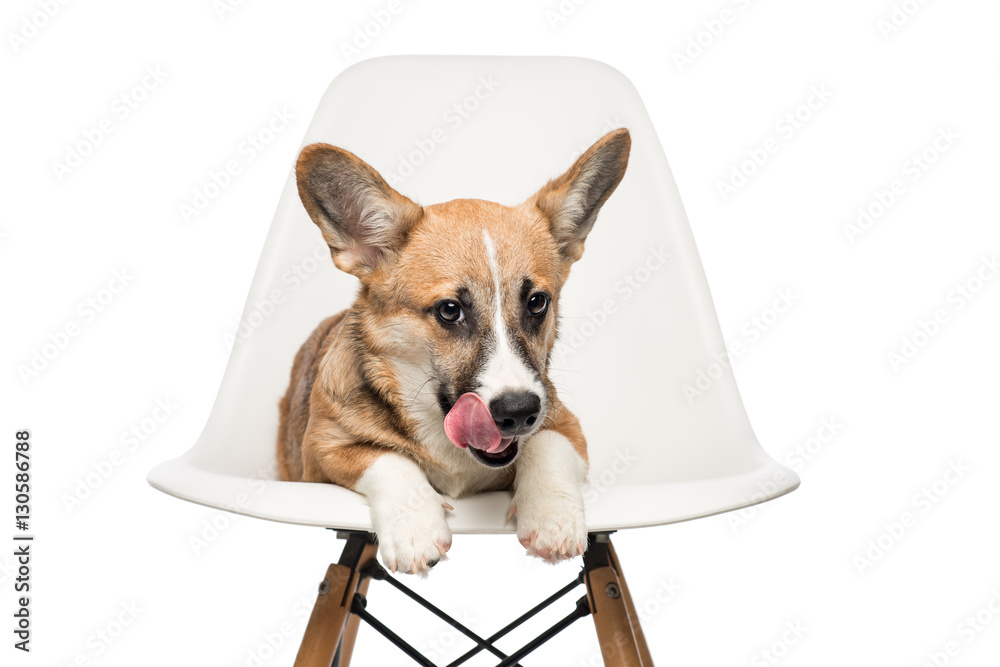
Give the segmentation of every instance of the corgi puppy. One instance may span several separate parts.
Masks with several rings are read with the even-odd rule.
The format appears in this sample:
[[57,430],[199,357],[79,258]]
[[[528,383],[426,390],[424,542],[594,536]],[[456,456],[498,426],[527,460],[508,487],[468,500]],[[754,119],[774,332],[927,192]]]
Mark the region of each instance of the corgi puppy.
[[530,554],[552,561],[583,554],[587,537],[582,494],[588,463],[586,442],[576,417],[560,401],[546,371],[556,337],[560,291],[602,207],[625,175],[631,142],[628,130],[619,128],[598,140],[566,171],[519,205],[509,206],[468,198],[422,207],[393,189],[373,168],[348,151],[324,143],[303,148],[296,163],[297,186],[304,207],[328,244],[335,266],[361,280],[354,305],[320,323],[295,356],[288,390],[281,401],[277,454],[283,480],[334,483],[363,494],[368,501],[383,563],[393,571],[423,573],[441,559],[451,546],[447,500],[489,490],[514,490],[509,516],[516,516],[518,539]]

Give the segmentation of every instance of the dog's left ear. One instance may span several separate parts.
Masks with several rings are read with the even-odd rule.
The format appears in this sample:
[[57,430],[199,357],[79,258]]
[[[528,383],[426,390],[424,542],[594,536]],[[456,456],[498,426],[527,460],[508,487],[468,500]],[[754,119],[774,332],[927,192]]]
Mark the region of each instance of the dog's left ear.
[[600,209],[619,184],[625,173],[630,152],[631,142],[629,131],[623,128],[608,133],[591,146],[573,165],[568,171],[546,184],[533,198],[535,205],[548,217],[553,236],[559,244],[562,254],[567,261],[574,262],[582,256],[585,240],[593,226]]
[[349,151],[327,144],[317,143],[303,147],[296,165],[296,179],[300,197],[310,217],[320,229],[330,249],[333,260],[337,267],[364,280],[393,256],[412,226],[422,216],[423,208],[390,187],[376,170]]

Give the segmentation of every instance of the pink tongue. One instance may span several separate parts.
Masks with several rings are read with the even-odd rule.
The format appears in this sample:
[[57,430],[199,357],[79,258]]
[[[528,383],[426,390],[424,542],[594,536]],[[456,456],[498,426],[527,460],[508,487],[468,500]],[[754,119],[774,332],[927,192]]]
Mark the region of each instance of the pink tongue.
[[470,446],[476,449],[489,452],[495,452],[501,445],[502,439],[501,434],[494,421],[489,409],[480,397],[476,393],[470,392],[461,396],[446,416],[444,420],[444,427],[446,434],[452,443],[463,449]]

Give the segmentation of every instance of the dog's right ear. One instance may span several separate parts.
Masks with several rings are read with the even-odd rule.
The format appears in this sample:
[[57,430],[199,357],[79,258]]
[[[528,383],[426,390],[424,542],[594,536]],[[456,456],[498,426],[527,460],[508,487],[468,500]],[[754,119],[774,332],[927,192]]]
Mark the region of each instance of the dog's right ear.
[[601,208],[620,183],[626,171],[631,147],[630,133],[626,128],[621,128],[608,133],[596,142],[562,175],[550,181],[530,199],[548,217],[553,236],[559,245],[563,257],[570,263],[577,261],[583,253],[585,239],[591,230]]
[[310,217],[320,229],[330,249],[335,266],[364,280],[392,256],[412,226],[422,215],[422,208],[393,189],[372,167],[350,152],[328,144],[316,143],[302,149],[296,164],[296,180],[300,197]]

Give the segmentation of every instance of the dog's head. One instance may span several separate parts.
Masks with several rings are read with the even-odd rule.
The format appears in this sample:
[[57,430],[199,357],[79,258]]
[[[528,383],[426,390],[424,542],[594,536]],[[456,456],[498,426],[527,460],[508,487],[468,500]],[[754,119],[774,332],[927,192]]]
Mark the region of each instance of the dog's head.
[[337,267],[361,279],[359,334],[373,359],[363,360],[365,379],[386,396],[396,395],[418,423],[442,425],[455,445],[466,446],[482,464],[506,466],[517,456],[517,439],[538,431],[545,419],[550,388],[546,369],[556,336],[559,296],[572,264],[580,258],[599,211],[625,174],[630,148],[629,131],[620,128],[599,139],[562,175],[550,181],[521,205],[507,206],[480,200],[456,200],[423,208],[394,190],[373,168],[348,151],[322,143],[304,147],[296,165],[298,191],[307,211],[322,232]]

